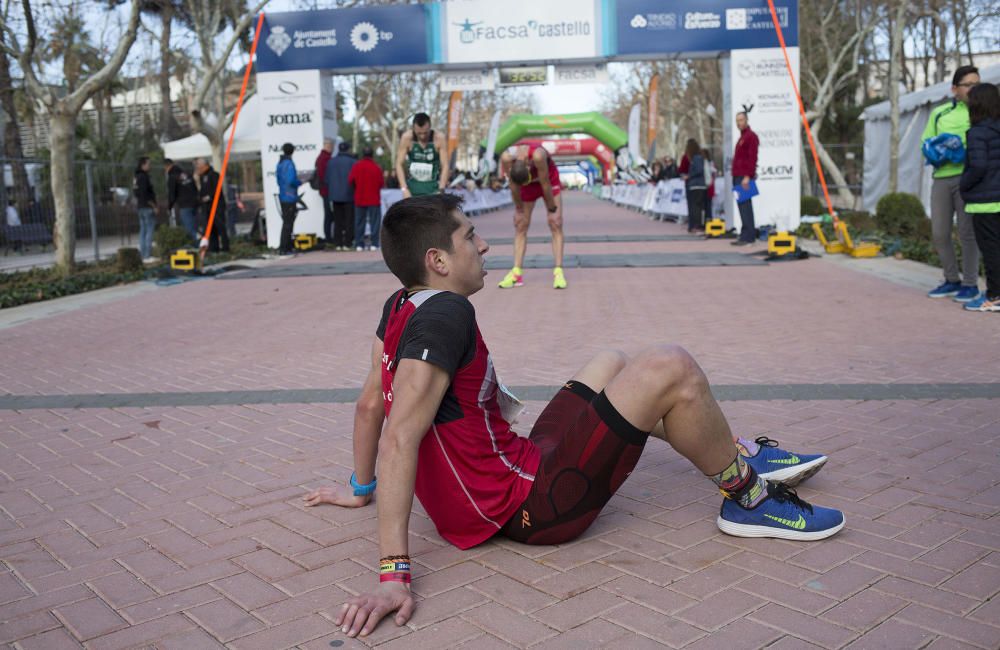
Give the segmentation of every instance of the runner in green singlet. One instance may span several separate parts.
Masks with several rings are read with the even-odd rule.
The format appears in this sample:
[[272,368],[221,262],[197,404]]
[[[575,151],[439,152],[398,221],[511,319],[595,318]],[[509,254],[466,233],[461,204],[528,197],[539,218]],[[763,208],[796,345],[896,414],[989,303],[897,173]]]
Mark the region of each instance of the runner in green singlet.
[[430,117],[425,113],[417,113],[413,118],[412,129],[401,137],[397,154],[395,169],[404,197],[433,194],[443,190],[448,184],[448,168],[447,161],[442,161],[442,152],[446,151],[445,137],[431,129]]

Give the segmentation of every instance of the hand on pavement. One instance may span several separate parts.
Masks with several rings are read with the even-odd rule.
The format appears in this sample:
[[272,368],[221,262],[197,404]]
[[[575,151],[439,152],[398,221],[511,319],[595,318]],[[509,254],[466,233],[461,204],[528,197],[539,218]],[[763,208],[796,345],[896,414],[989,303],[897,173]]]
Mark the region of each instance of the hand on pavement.
[[345,507],[361,507],[367,505],[371,499],[371,495],[361,496],[355,496],[352,488],[348,485],[335,485],[333,486],[324,486],[318,489],[312,491],[303,496],[303,500],[306,506],[313,506],[323,504],[330,504]]
[[341,628],[341,632],[353,637],[359,635],[366,636],[372,632],[382,618],[398,610],[395,619],[396,626],[402,626],[409,620],[415,610],[415,600],[407,585],[399,582],[382,582],[373,592],[353,598],[343,605],[334,623]]

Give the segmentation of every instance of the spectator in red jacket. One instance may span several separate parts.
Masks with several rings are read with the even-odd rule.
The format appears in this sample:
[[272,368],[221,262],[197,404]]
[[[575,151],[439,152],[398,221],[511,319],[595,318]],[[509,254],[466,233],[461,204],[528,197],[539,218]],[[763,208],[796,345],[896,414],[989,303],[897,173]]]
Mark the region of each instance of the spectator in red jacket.
[[382,169],[373,159],[373,150],[371,146],[365,146],[362,153],[363,157],[352,168],[348,177],[348,182],[354,189],[355,221],[355,246],[357,251],[364,250],[365,223],[369,225],[371,235],[370,250],[374,251],[379,249],[379,231],[381,224],[381,197],[380,193],[384,182]]
[[324,209],[324,238],[328,247],[332,239],[331,229],[333,221],[333,214],[328,198],[329,189],[326,183],[326,173],[327,165],[331,158],[334,144],[333,140],[325,137],[322,149],[319,154],[315,162],[314,169]]
[[[739,112],[736,116],[736,124],[741,133],[735,148],[732,165],[733,182],[734,186],[739,185],[745,190],[749,189],[751,180],[755,179],[759,144],[758,136],[750,129],[746,112]],[[738,203],[742,225],[739,239],[732,245],[750,245],[756,240],[756,232],[752,202],[751,198]]]

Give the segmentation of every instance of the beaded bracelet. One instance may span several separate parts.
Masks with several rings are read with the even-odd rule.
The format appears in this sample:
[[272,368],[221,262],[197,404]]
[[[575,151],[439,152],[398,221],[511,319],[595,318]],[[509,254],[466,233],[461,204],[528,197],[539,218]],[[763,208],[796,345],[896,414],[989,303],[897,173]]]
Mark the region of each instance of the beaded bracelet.
[[404,561],[409,562],[410,558],[408,555],[396,555],[384,557],[379,560],[380,564],[385,562],[394,561]]

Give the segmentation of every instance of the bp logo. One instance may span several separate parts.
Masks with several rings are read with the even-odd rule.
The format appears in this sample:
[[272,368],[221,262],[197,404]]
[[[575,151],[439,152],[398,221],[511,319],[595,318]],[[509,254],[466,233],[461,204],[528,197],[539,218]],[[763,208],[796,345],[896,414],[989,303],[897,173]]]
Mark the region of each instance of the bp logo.
[[285,27],[281,26],[273,26],[266,42],[267,46],[274,51],[276,55],[280,57],[288,48],[292,44],[292,39],[285,31]]
[[364,21],[356,24],[352,29],[350,35],[350,42],[355,49],[361,52],[370,52],[378,45],[380,41],[387,41],[393,38],[393,32],[381,32],[370,22]]

